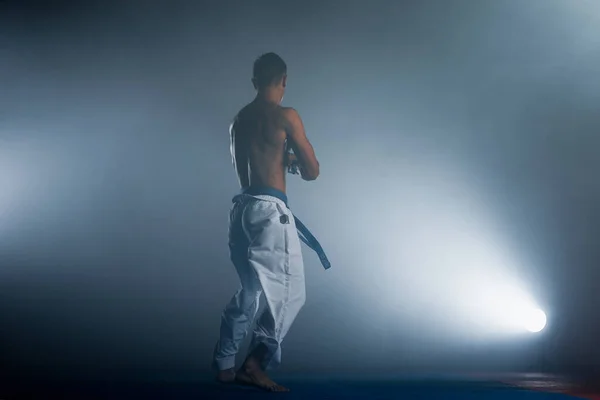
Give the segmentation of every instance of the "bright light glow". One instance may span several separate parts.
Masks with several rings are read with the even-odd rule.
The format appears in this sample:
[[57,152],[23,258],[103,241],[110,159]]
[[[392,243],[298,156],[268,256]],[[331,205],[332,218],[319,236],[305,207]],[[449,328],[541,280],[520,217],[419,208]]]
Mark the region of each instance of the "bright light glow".
[[411,154],[403,154],[401,160],[411,160],[410,165],[398,167],[398,179],[402,184],[390,188],[391,195],[379,200],[381,206],[370,209],[368,217],[361,220],[366,229],[376,233],[365,246],[371,249],[377,264],[390,267],[378,269],[377,298],[385,297],[386,311],[421,323],[426,315],[436,333],[443,329],[445,339],[470,342],[491,340],[522,339],[524,334],[541,331],[546,325],[545,316],[526,282],[527,268],[531,263],[515,251],[510,230],[506,231],[486,199],[480,195],[478,187],[471,185],[468,173],[442,159],[428,160],[422,157],[423,152],[413,151],[420,159],[411,159]]
[[504,284],[487,281],[477,276],[471,284],[472,288],[479,285],[475,298],[478,300],[470,307],[470,311],[473,316],[480,315],[474,318],[481,327],[489,333],[496,332],[506,334],[512,332],[516,333],[528,331],[533,332],[539,332],[546,326],[546,316],[543,311],[538,308],[528,294],[514,281],[504,278]]
[[539,332],[545,327],[547,319],[545,313],[539,309],[535,309],[530,312],[525,328],[529,331],[534,333]]

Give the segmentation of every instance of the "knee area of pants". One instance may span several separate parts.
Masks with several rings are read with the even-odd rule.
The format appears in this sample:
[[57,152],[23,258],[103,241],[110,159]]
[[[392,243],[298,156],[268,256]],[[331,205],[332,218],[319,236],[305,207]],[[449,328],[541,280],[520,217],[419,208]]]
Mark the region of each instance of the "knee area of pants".
[[247,304],[252,304],[257,301],[260,297],[262,292],[260,291],[243,290],[240,292],[240,296],[243,302]]

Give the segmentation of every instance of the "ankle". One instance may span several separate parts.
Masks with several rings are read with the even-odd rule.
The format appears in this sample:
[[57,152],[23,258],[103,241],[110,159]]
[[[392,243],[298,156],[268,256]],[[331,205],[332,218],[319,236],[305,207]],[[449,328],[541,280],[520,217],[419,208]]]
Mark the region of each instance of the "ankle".
[[221,382],[232,382],[235,378],[236,374],[234,369],[229,369],[225,370],[222,370],[218,372],[217,376],[217,380]]
[[251,372],[256,371],[261,369],[260,367],[260,363],[256,360],[252,358],[248,358],[243,364],[241,368],[243,371],[248,373]]
[[220,370],[219,369],[218,374],[221,375],[230,375],[235,374],[235,369],[233,368],[228,368],[230,369]]

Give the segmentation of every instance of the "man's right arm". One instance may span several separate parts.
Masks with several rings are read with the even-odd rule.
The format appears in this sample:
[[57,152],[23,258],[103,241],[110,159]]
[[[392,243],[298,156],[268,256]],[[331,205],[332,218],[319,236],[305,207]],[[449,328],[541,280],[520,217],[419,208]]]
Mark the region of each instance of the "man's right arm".
[[313,148],[306,135],[302,121],[297,111],[292,108],[284,108],[283,111],[288,142],[293,150],[299,162],[302,179],[309,181],[317,179],[320,172],[320,167]]

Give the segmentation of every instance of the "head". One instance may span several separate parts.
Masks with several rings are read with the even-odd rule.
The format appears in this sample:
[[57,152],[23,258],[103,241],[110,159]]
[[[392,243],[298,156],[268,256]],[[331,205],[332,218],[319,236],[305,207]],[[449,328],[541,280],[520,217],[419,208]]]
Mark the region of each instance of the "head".
[[283,98],[285,91],[287,76],[287,66],[281,57],[274,53],[267,53],[262,55],[254,62],[252,82],[259,95],[265,95],[279,103]]

